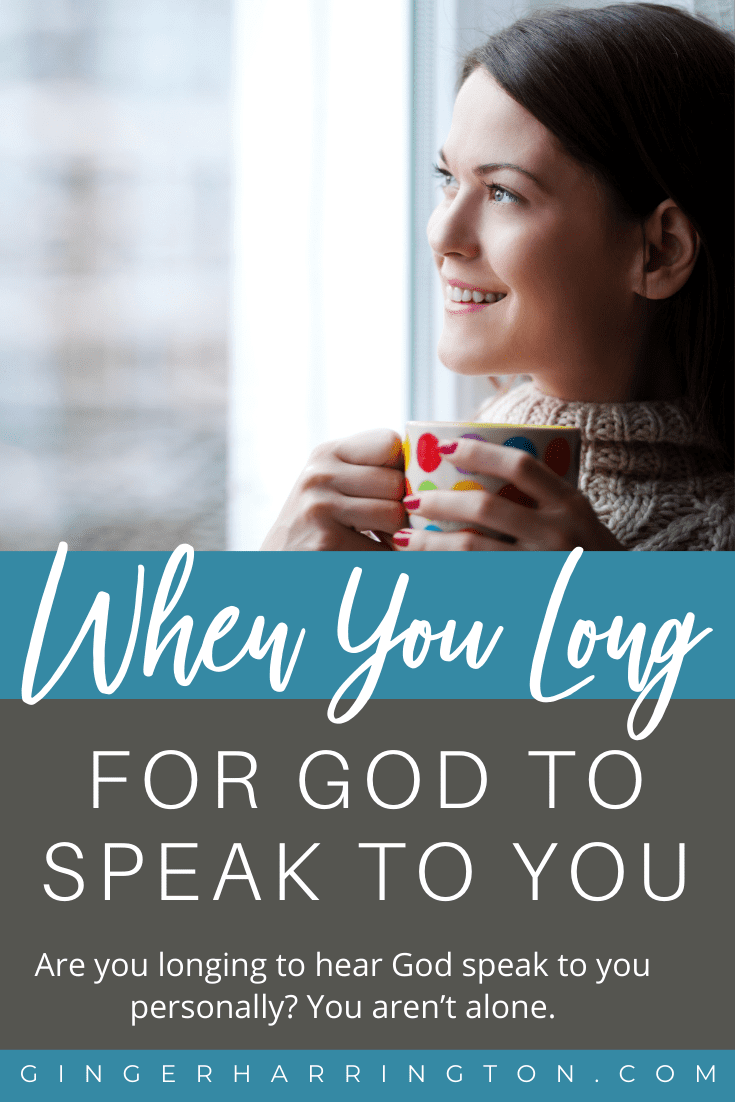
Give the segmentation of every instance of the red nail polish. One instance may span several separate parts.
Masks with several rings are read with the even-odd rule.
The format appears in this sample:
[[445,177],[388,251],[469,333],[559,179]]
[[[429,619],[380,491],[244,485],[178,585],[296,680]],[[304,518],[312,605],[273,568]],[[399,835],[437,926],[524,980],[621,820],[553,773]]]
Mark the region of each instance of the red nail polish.
[[438,447],[439,452],[444,455],[449,455],[453,454],[456,450],[459,442],[455,441],[450,443],[445,444]]
[[411,510],[417,509],[420,505],[420,498],[416,497],[404,500],[403,504],[406,509]]
[[409,541],[409,537],[405,536],[394,535],[393,540],[394,544],[398,546],[404,547],[408,546]]

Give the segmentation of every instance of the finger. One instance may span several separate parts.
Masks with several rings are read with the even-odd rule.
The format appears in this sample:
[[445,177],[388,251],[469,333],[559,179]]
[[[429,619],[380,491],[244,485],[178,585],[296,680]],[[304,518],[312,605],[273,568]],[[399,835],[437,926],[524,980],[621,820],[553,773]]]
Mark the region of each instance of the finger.
[[330,517],[337,523],[346,528],[354,528],[361,532],[368,530],[379,531],[392,534],[405,524],[405,513],[400,502],[378,499],[354,498],[340,495],[329,500],[327,507]]
[[350,528],[345,529],[340,526],[335,526],[331,534],[325,533],[316,547],[310,549],[322,551],[327,550],[384,552],[393,550],[393,546],[372,538],[368,534],[356,531]]
[[402,470],[395,470],[381,466],[355,464],[342,460],[335,454],[334,445],[326,445],[315,451],[303,472],[299,483],[300,489],[314,491],[318,494],[335,492],[353,497],[372,498],[386,498],[399,501],[405,493],[405,482]]
[[461,491],[425,491],[421,494],[405,499],[404,504],[411,515],[419,515],[427,519],[440,520],[451,520],[492,529],[518,540],[536,542],[543,538],[545,529],[536,510],[518,504],[503,497],[480,490]]
[[333,488],[340,493],[351,497],[374,498],[384,498],[399,502],[405,494],[405,482],[402,470],[391,469],[386,467],[362,466],[341,462],[332,475],[330,483]]
[[369,534],[376,538],[386,549],[393,551],[394,550],[393,543],[393,538],[391,534],[378,531],[373,531]]
[[427,532],[416,529],[400,529],[393,537],[393,543],[397,550],[406,551],[442,551],[446,552],[469,551],[498,551],[519,550],[518,545],[495,539],[476,531],[468,530],[453,532]]
[[394,550],[387,534],[383,539],[375,540],[369,535],[349,529],[341,531],[339,543],[339,551],[354,551],[389,552]]
[[383,551],[387,549],[382,542],[377,542],[368,535],[343,526],[330,519],[329,523],[317,525],[302,524],[302,517],[294,516],[287,520],[277,522],[270,531],[261,549],[267,551],[316,552],[333,551]]
[[524,450],[479,441],[461,440],[457,441],[440,441],[439,448],[454,465],[468,471],[504,479],[541,504],[549,504],[576,494],[576,489]]
[[378,467],[382,466],[403,470],[402,443],[400,437],[392,430],[386,428],[359,433],[338,441],[332,446],[336,455],[346,463]]

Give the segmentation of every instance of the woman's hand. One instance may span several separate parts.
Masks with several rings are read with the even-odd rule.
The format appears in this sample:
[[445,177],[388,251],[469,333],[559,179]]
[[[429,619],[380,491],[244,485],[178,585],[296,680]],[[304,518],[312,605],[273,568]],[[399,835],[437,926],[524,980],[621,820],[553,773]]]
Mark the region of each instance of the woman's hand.
[[[527,499],[528,505],[482,490],[454,491],[425,491],[406,498],[404,502],[407,510],[428,520],[461,522],[468,530],[450,532],[402,530],[394,537],[394,545],[400,550],[465,551],[567,551],[579,546],[586,550],[623,550],[622,545],[599,520],[586,497],[528,453],[515,448],[468,440],[440,442],[439,450],[454,464],[466,471],[501,478],[514,486]],[[512,539],[508,542],[471,529],[490,529]]]
[[314,450],[261,548],[265,551],[375,551],[392,549],[363,533],[370,531],[391,535],[405,523],[405,514],[401,501],[405,491],[401,440],[393,431],[383,429],[366,432],[337,441],[321,445]]

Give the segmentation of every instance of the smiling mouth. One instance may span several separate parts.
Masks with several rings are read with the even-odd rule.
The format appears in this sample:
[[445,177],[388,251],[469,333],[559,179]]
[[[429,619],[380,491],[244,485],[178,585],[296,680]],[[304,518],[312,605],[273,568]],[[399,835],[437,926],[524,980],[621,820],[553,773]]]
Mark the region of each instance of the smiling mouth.
[[470,304],[478,305],[493,304],[507,297],[505,293],[484,292],[447,284],[445,288],[445,298],[447,303]]

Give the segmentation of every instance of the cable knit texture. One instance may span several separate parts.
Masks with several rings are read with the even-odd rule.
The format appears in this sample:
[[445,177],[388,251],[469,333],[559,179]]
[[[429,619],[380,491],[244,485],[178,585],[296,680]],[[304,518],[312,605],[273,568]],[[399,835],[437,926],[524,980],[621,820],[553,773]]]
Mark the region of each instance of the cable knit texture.
[[724,468],[710,442],[697,433],[685,400],[611,403],[568,402],[542,394],[528,382],[485,404],[476,420],[516,424],[552,424],[577,426],[581,432],[580,489],[586,494],[599,517],[626,549],[640,551],[712,551],[735,550],[735,498],[733,473]]

